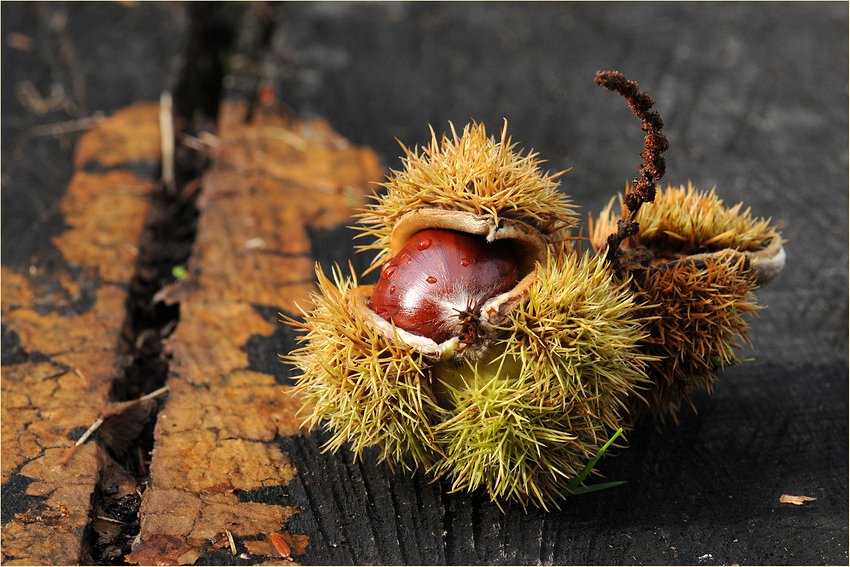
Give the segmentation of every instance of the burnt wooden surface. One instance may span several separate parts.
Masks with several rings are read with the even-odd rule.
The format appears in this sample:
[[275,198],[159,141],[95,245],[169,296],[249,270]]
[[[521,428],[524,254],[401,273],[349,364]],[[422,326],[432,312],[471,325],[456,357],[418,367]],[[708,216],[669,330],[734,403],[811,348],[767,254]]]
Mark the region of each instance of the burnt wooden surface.
[[[848,226],[847,5],[842,3],[552,4],[39,4],[2,4],[2,554],[3,564],[112,562],[208,564],[283,562],[270,540],[278,533],[301,564],[811,564],[848,562]],[[695,397],[697,412],[683,411],[679,426],[643,426],[628,434],[629,447],[600,462],[600,473],[625,485],[564,502],[559,511],[499,509],[482,494],[449,494],[447,484],[374,463],[374,454],[321,453],[326,433],[299,431],[289,369],[276,359],[294,346],[293,332],[277,320],[313,287],[312,262],[365,265],[369,259],[353,254],[349,215],[387,168],[400,167],[397,138],[408,146],[427,142],[430,123],[438,133],[473,119],[496,129],[506,117],[515,143],[538,152],[553,172],[569,168],[561,186],[585,212],[595,213],[636,174],[643,134],[623,101],[591,81],[598,69],[618,69],[655,98],[670,144],[665,182],[715,189],[728,205],[744,201],[757,216],[773,217],[787,240],[787,269],[757,295],[767,307],[752,324],[753,361],[726,370],[712,395]],[[199,156],[178,143],[179,197],[165,195],[159,183],[158,104],[162,90],[174,91],[178,128],[208,142]],[[131,556],[117,544],[136,532],[110,533],[118,497],[131,498],[142,493],[125,522],[141,532]],[[106,118],[83,134],[68,126],[60,135],[38,127],[98,113]],[[116,409],[163,384],[171,391],[140,413]],[[117,417],[74,452],[69,447],[103,413]],[[816,497],[800,506],[778,502],[782,494]],[[141,429],[124,442],[117,433],[133,425]],[[171,265],[187,268],[186,278],[173,276]],[[237,553],[219,535],[232,533]]]

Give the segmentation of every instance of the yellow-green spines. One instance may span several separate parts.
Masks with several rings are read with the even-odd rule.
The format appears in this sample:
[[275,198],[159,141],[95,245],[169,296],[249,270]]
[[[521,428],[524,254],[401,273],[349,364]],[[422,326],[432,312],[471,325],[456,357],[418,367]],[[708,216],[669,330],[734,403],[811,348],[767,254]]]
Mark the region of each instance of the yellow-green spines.
[[432,397],[424,391],[429,386],[423,380],[424,363],[421,356],[404,345],[387,341],[362,320],[350,302],[350,293],[357,283],[354,278],[344,278],[336,271],[332,282],[317,268],[319,293],[312,296],[316,306],[312,312],[304,312],[304,323],[289,322],[308,332],[299,339],[304,345],[285,358],[303,372],[296,389],[312,409],[309,421],[314,425],[326,419],[324,426],[334,433],[326,446],[335,452],[348,441],[357,456],[366,447],[378,445],[381,450],[380,459],[401,462],[408,455],[416,465],[430,466],[436,458],[430,428],[440,410],[432,402]]
[[618,404],[618,396],[633,391],[636,382],[644,379],[644,358],[638,352],[638,346],[646,335],[633,315],[634,298],[627,284],[616,282],[603,260],[596,256],[570,254],[551,258],[548,266],[540,271],[540,276],[530,288],[528,299],[510,314],[507,329],[511,333],[505,340],[506,356],[512,356],[522,363],[523,373],[544,378],[541,383],[551,383],[565,397],[575,399],[592,399],[601,411],[593,414],[613,428],[619,419],[604,412]]
[[632,295],[626,286],[616,283],[601,258],[573,255],[553,259],[532,287],[528,301],[512,312],[494,359],[465,372],[465,383],[452,385],[450,392],[455,412],[433,429],[446,457],[435,465],[436,472],[451,476],[455,490],[486,489],[494,500],[534,501],[544,507],[563,493],[568,484],[622,423],[627,395],[635,395],[647,379],[643,368],[651,358],[638,350],[645,335],[634,316]]
[[436,433],[448,456],[437,464],[437,473],[451,477],[453,491],[469,491],[484,487],[495,502],[511,500],[525,504],[531,500],[546,508],[581,470],[594,453],[592,444],[588,446],[586,436],[575,430],[569,415],[557,401],[533,395],[533,386],[524,384],[522,380],[504,380],[494,376],[489,379],[477,376],[472,384],[465,389],[452,391],[456,412],[436,428]]
[[336,273],[333,282],[318,270],[319,293],[313,297],[316,307],[296,325],[307,332],[300,339],[303,345],[287,358],[303,372],[296,389],[313,408],[309,421],[324,423],[333,434],[326,447],[335,450],[349,442],[356,455],[371,444],[380,447],[379,458],[421,466],[438,477],[447,476],[458,490],[486,489],[495,501],[535,502],[544,507],[557,498],[622,423],[626,396],[636,393],[646,379],[644,368],[650,358],[638,349],[645,335],[635,319],[632,296],[624,285],[616,283],[599,257],[571,255],[551,257],[547,266],[541,266],[527,299],[490,338],[493,348],[475,361],[456,366],[450,361],[424,357],[398,339],[379,334],[352,306],[352,294],[358,293],[355,280]]
[[465,127],[461,136],[452,128],[452,136],[443,135],[440,141],[432,130],[432,142],[420,151],[406,149],[403,171],[393,171],[385,184],[386,194],[374,197],[376,202],[360,215],[363,234],[375,237],[375,243],[360,248],[380,250],[374,264],[379,264],[388,259],[390,236],[396,220],[403,214],[419,209],[438,209],[470,212],[477,215],[489,215],[495,219],[508,218],[523,221],[547,235],[576,224],[576,217],[568,198],[558,191],[556,179],[564,172],[553,175],[542,172],[535,153],[522,154],[507,136],[507,123],[502,130],[500,140],[487,136],[484,125],[474,123]]

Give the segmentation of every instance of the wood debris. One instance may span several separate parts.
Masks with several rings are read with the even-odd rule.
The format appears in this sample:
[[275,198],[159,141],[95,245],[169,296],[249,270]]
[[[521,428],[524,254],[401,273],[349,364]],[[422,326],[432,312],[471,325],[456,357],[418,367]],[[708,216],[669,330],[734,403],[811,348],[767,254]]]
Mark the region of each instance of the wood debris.
[[788,503],[793,504],[798,506],[802,505],[806,502],[816,500],[816,498],[805,496],[798,496],[783,494],[780,498],[780,503]]

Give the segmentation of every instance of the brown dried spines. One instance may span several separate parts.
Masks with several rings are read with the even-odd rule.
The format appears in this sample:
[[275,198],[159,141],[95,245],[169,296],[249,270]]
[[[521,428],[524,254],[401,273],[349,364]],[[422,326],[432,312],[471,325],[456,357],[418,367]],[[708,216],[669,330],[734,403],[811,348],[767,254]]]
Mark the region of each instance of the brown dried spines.
[[[635,218],[639,225],[638,231],[622,243],[621,256],[649,255],[647,259],[636,258],[643,266],[665,262],[689,255],[711,253],[726,249],[731,249],[748,256],[759,276],[759,283],[767,282],[780,271],[784,260],[780,235],[769,219],[753,217],[749,208],[745,209],[742,203],[727,207],[714,191],[700,191],[690,183],[678,187],[672,186],[660,190],[652,207],[642,208]],[[612,198],[597,219],[591,219],[590,240],[595,249],[600,250],[605,244],[605,239],[620,219],[629,213],[621,196],[618,208],[616,198]],[[777,260],[780,264],[769,271],[765,265]]]
[[663,127],[663,122],[658,112],[649,110],[655,102],[649,95],[638,90],[638,83],[627,79],[618,71],[598,71],[595,78],[596,84],[618,93],[625,98],[636,117],[642,121],[641,130],[645,132],[644,149],[640,155],[644,160],[638,169],[640,177],[635,179],[633,190],[625,195],[624,202],[629,212],[628,216],[618,221],[618,230],[607,238],[608,246],[606,260],[612,264],[617,256],[620,243],[626,238],[637,233],[639,227],[636,218],[640,206],[645,202],[653,202],[655,197],[655,181],[663,177],[666,169],[666,161],[662,154],[669,146],[666,136],[660,131]]
[[642,392],[642,398],[632,398],[632,417],[636,420],[647,414],[662,422],[668,414],[676,421],[676,412],[682,401],[691,403],[689,395],[698,390],[712,391],[716,370],[739,362],[732,350],[739,348],[738,339],[743,339],[748,344],[749,319],[757,308],[752,291],[756,285],[756,276],[749,268],[748,257],[730,249],[702,260],[688,258],[648,268],[643,276],[633,280],[638,317],[644,318],[644,329],[650,334],[644,344],[644,353],[656,358],[648,362],[653,383],[647,392]]
[[[727,208],[713,191],[701,192],[689,185],[659,190],[653,206],[642,208],[636,216],[640,230],[623,242],[615,270],[629,275],[637,306],[636,311],[649,335],[643,346],[644,353],[657,358],[648,364],[653,383],[642,398],[633,400],[632,415],[636,420],[647,413],[662,421],[669,414],[675,419],[675,412],[683,400],[688,404],[691,391],[712,389],[715,370],[738,362],[733,353],[739,338],[745,341],[750,317],[757,307],[752,292],[758,284],[767,282],[781,270],[785,257],[779,232],[765,219],[754,218],[741,203]],[[617,220],[626,214],[627,209],[621,198],[618,210],[613,198],[590,229],[590,241],[600,251]]]

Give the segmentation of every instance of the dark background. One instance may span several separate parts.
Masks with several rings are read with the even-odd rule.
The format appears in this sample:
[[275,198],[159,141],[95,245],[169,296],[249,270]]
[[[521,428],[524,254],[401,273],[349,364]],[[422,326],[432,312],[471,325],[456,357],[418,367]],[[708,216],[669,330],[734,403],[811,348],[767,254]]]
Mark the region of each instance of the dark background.
[[[595,213],[635,175],[643,140],[638,123],[619,96],[593,85],[596,70],[619,70],[655,98],[670,143],[664,184],[692,182],[701,189],[715,188],[728,205],[743,200],[756,216],[770,217],[781,227],[788,256],[785,272],[757,294],[765,309],[752,325],[753,350],[740,353],[756,360],[723,371],[713,395],[695,397],[697,412],[683,411],[680,426],[642,427],[628,435],[630,447],[600,464],[606,479],[628,481],[620,487],[567,501],[555,513],[510,506],[503,515],[483,494],[447,494],[448,485],[374,465],[371,453],[353,465],[351,455],[319,455],[323,435],[281,440],[300,474],[283,497],[303,508],[286,529],[312,537],[303,563],[520,564],[811,564],[848,562],[848,9],[847,3],[468,3],[122,4],[2,3],[2,263],[15,270],[25,270],[33,254],[50,255],[50,237],[64,228],[56,207],[69,180],[75,134],[32,137],[32,127],[122,108],[137,100],[157,100],[162,89],[174,90],[185,115],[214,115],[222,76],[242,76],[248,59],[255,83],[267,82],[298,117],[322,116],[354,143],[372,146],[391,169],[400,167],[397,139],[410,146],[428,142],[430,124],[438,133],[475,119],[496,132],[506,117],[514,142],[538,152],[553,172],[572,167],[561,184],[584,214]],[[18,88],[29,80],[44,100],[56,84],[64,89],[51,110],[40,114]],[[339,241],[323,258],[346,262],[351,246]],[[783,493],[818,498],[799,507],[778,502]],[[22,49],[13,32],[32,38],[34,48]],[[10,340],[4,327],[4,357]]]

